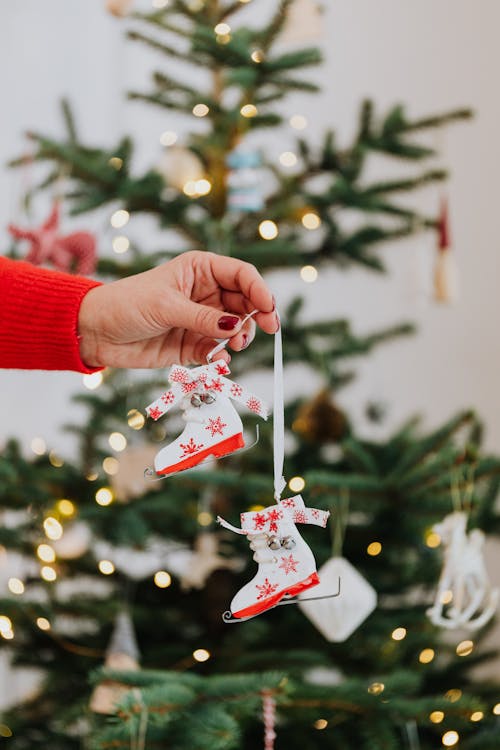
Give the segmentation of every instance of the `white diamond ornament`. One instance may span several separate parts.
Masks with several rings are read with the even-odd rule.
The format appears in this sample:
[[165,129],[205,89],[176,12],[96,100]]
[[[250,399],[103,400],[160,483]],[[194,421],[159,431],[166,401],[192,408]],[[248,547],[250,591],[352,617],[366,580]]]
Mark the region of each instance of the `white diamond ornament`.
[[[299,607],[303,613],[315,626],[329,642],[341,642],[346,640],[375,609],[377,602],[377,595],[375,590],[357,570],[344,557],[333,557],[324,564],[318,572],[320,583],[312,589],[299,596]],[[340,596],[332,596],[328,598],[303,601],[311,597],[325,597],[337,593],[340,580]]]

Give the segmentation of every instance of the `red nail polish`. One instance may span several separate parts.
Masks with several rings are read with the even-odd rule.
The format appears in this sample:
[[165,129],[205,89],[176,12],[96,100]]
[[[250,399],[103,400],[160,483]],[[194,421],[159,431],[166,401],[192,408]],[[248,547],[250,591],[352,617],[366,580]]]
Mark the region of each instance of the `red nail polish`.
[[249,338],[247,334],[243,334],[242,348],[244,349],[245,348],[248,346],[249,342],[248,338]]
[[221,317],[220,317],[218,321],[218,325],[221,330],[228,331],[232,330],[236,327],[239,322],[239,318],[232,316],[226,315]]

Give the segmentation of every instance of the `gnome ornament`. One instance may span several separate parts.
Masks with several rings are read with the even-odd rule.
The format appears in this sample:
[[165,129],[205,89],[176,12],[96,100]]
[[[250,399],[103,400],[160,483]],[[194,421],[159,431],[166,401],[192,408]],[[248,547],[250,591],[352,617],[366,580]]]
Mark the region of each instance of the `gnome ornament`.
[[438,225],[438,237],[437,256],[434,271],[434,297],[437,302],[446,303],[451,303],[457,301],[459,291],[458,270],[454,254],[451,248],[450,238],[449,223],[448,204],[446,198],[442,198]]

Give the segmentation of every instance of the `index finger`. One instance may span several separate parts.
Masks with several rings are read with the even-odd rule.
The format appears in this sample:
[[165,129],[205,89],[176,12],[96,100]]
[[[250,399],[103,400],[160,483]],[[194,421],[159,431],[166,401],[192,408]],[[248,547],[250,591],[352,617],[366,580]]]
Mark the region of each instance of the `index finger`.
[[228,291],[241,292],[259,312],[266,313],[273,312],[275,306],[273,296],[264,280],[256,268],[251,264],[236,258],[207,253],[210,258],[210,265],[214,278],[221,287]]

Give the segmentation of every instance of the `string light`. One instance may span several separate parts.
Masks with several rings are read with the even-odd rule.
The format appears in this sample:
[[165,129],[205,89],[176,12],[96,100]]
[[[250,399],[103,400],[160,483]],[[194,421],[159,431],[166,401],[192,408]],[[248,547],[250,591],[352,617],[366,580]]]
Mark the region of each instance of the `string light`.
[[73,502],[67,499],[63,498],[64,499],[59,500],[57,504],[57,508],[60,514],[66,517],[70,517],[74,515],[76,510],[75,506]]
[[178,141],[178,134],[173,131],[164,131],[160,136],[160,144],[166,147],[173,145]]
[[44,520],[43,524],[46,536],[52,540],[58,540],[62,537],[63,533],[63,528],[60,522],[56,518],[49,516]]
[[275,239],[278,235],[279,231],[277,226],[275,222],[271,220],[263,220],[259,225],[258,231],[261,237],[265,240],[271,240]]
[[5,632],[12,631],[12,622],[8,616],[4,615],[0,615],[0,634],[4,634]]
[[197,517],[198,523],[200,525],[205,527],[210,525],[211,524],[213,520],[213,516],[210,512],[206,511],[200,511],[200,512]]
[[130,215],[128,211],[123,209],[119,209],[113,213],[110,219],[110,222],[113,228],[121,228],[127,224],[130,218]]
[[462,696],[462,691],[459,689],[451,689],[446,692],[444,697],[450,702],[453,703],[457,702]]
[[189,197],[194,197],[197,195],[196,186],[196,182],[193,180],[189,180],[184,184],[183,189],[184,194],[185,194]]
[[86,388],[90,390],[94,390],[102,384],[103,380],[102,372],[95,372],[95,373],[83,375],[83,384]]
[[46,444],[42,437],[34,437],[31,442],[31,449],[33,453],[40,456],[46,454]]
[[119,157],[114,156],[116,157],[112,157],[108,160],[108,164],[117,171],[118,171],[122,168],[123,164],[123,160]]
[[37,548],[37,554],[38,558],[44,562],[50,563],[55,561],[56,555],[54,550],[49,544],[41,543]]
[[50,451],[49,456],[49,461],[52,466],[56,468],[61,468],[64,464],[64,462],[54,451]]
[[289,122],[292,128],[298,130],[302,130],[306,128],[308,123],[306,118],[302,115],[296,114],[290,118]]
[[210,657],[211,655],[209,651],[205,649],[201,648],[194,650],[193,655],[194,660],[198,662],[203,662],[207,661]]
[[204,195],[208,194],[211,190],[212,186],[209,180],[203,178],[196,181],[195,184],[198,195]]
[[498,703],[493,707],[492,712],[494,715],[500,715],[500,703]]
[[285,151],[280,155],[279,160],[282,165],[286,167],[294,167],[297,163],[297,155],[290,151]]
[[8,587],[10,591],[14,594],[18,595],[22,595],[24,593],[25,589],[24,583],[20,579],[13,577],[8,580]]
[[432,662],[435,657],[435,652],[434,650],[430,648],[426,648],[421,651],[419,655],[419,662],[423,664],[427,664],[431,662]]
[[375,683],[370,684],[368,688],[368,693],[375,695],[379,695],[380,694],[384,691],[385,687],[386,686],[382,683],[378,682],[373,682]]
[[103,469],[108,475],[113,476],[117,474],[119,470],[120,463],[115,457],[109,456],[104,459],[102,463]]
[[162,570],[155,573],[154,582],[157,587],[162,588],[168,588],[171,584],[172,580],[170,574],[167,572]]
[[313,283],[317,280],[318,276],[318,271],[313,265],[307,265],[302,267],[300,271],[300,275],[303,281],[307,283]]
[[313,725],[315,729],[319,730],[323,730],[327,728],[328,724],[328,721],[324,719],[319,719],[315,721]]
[[258,111],[257,107],[253,104],[246,104],[241,107],[240,112],[243,117],[247,118],[251,118],[255,117],[258,113]]
[[294,492],[301,492],[304,488],[306,483],[303,477],[297,476],[291,478],[289,482],[289,488]]
[[115,570],[115,566],[114,565],[111,561],[107,560],[101,560],[98,564],[99,571],[104,575],[109,575],[113,574]]
[[429,531],[426,535],[425,540],[426,545],[430,548],[437,548],[441,543],[441,538],[438,533],[433,531]]
[[129,238],[123,235],[119,235],[114,237],[112,243],[113,251],[117,254],[123,254],[129,250],[130,244]]
[[192,111],[195,116],[198,117],[202,117],[206,116],[209,112],[209,108],[206,104],[202,103],[199,103],[194,106]]
[[451,603],[453,599],[453,593],[451,590],[447,590],[443,592],[442,593],[440,599],[441,603],[446,605]]
[[92,482],[97,480],[98,479],[98,475],[96,472],[92,472],[86,475],[86,477],[87,481]]
[[222,35],[222,36],[230,34],[231,30],[231,28],[229,24],[222,22],[217,24],[214,28],[214,32],[218,35]]
[[380,554],[382,550],[382,545],[379,541],[374,541],[367,546],[367,554],[371,556],[376,556]]
[[121,452],[125,449],[127,445],[127,441],[125,437],[122,433],[118,432],[114,432],[110,434],[108,440],[111,448],[117,452]]
[[12,737],[13,733],[11,729],[6,724],[0,723],[0,737],[6,737],[4,738]]
[[407,633],[407,632],[406,628],[402,627],[397,627],[399,628],[394,629],[391,635],[392,639],[397,641],[401,641],[402,640],[406,637]]
[[54,568],[48,565],[41,567],[40,574],[43,579],[48,582],[54,582],[57,578],[57,574]]
[[47,631],[51,629],[51,627],[50,623],[46,618],[42,617],[38,617],[36,621],[37,626],[43,631]]
[[321,223],[321,220],[317,213],[310,211],[303,215],[301,221],[304,227],[309,230],[314,230],[320,227]]
[[443,711],[441,711],[437,710],[430,713],[429,718],[431,722],[436,724],[441,723],[444,719],[445,715]]
[[471,714],[470,719],[472,722],[476,722],[481,721],[484,717],[484,712],[480,711],[476,711]]
[[112,490],[108,487],[102,487],[95,493],[95,499],[98,505],[104,506],[108,506],[113,502],[114,496]]
[[442,739],[442,744],[446,747],[451,747],[457,744],[459,740],[459,734],[454,730],[449,730],[443,734]]
[[143,428],[145,423],[145,418],[143,414],[136,409],[130,409],[127,414],[127,422],[130,427],[135,430],[139,430]]
[[252,51],[251,56],[252,61],[258,64],[259,64],[263,62],[265,58],[264,52],[260,49],[256,49]]
[[12,630],[6,630],[6,631],[1,633],[2,637],[6,640],[12,640],[14,637],[14,631]]
[[470,655],[472,653],[474,646],[473,640],[464,640],[458,644],[456,648],[456,652],[458,656],[463,657]]

